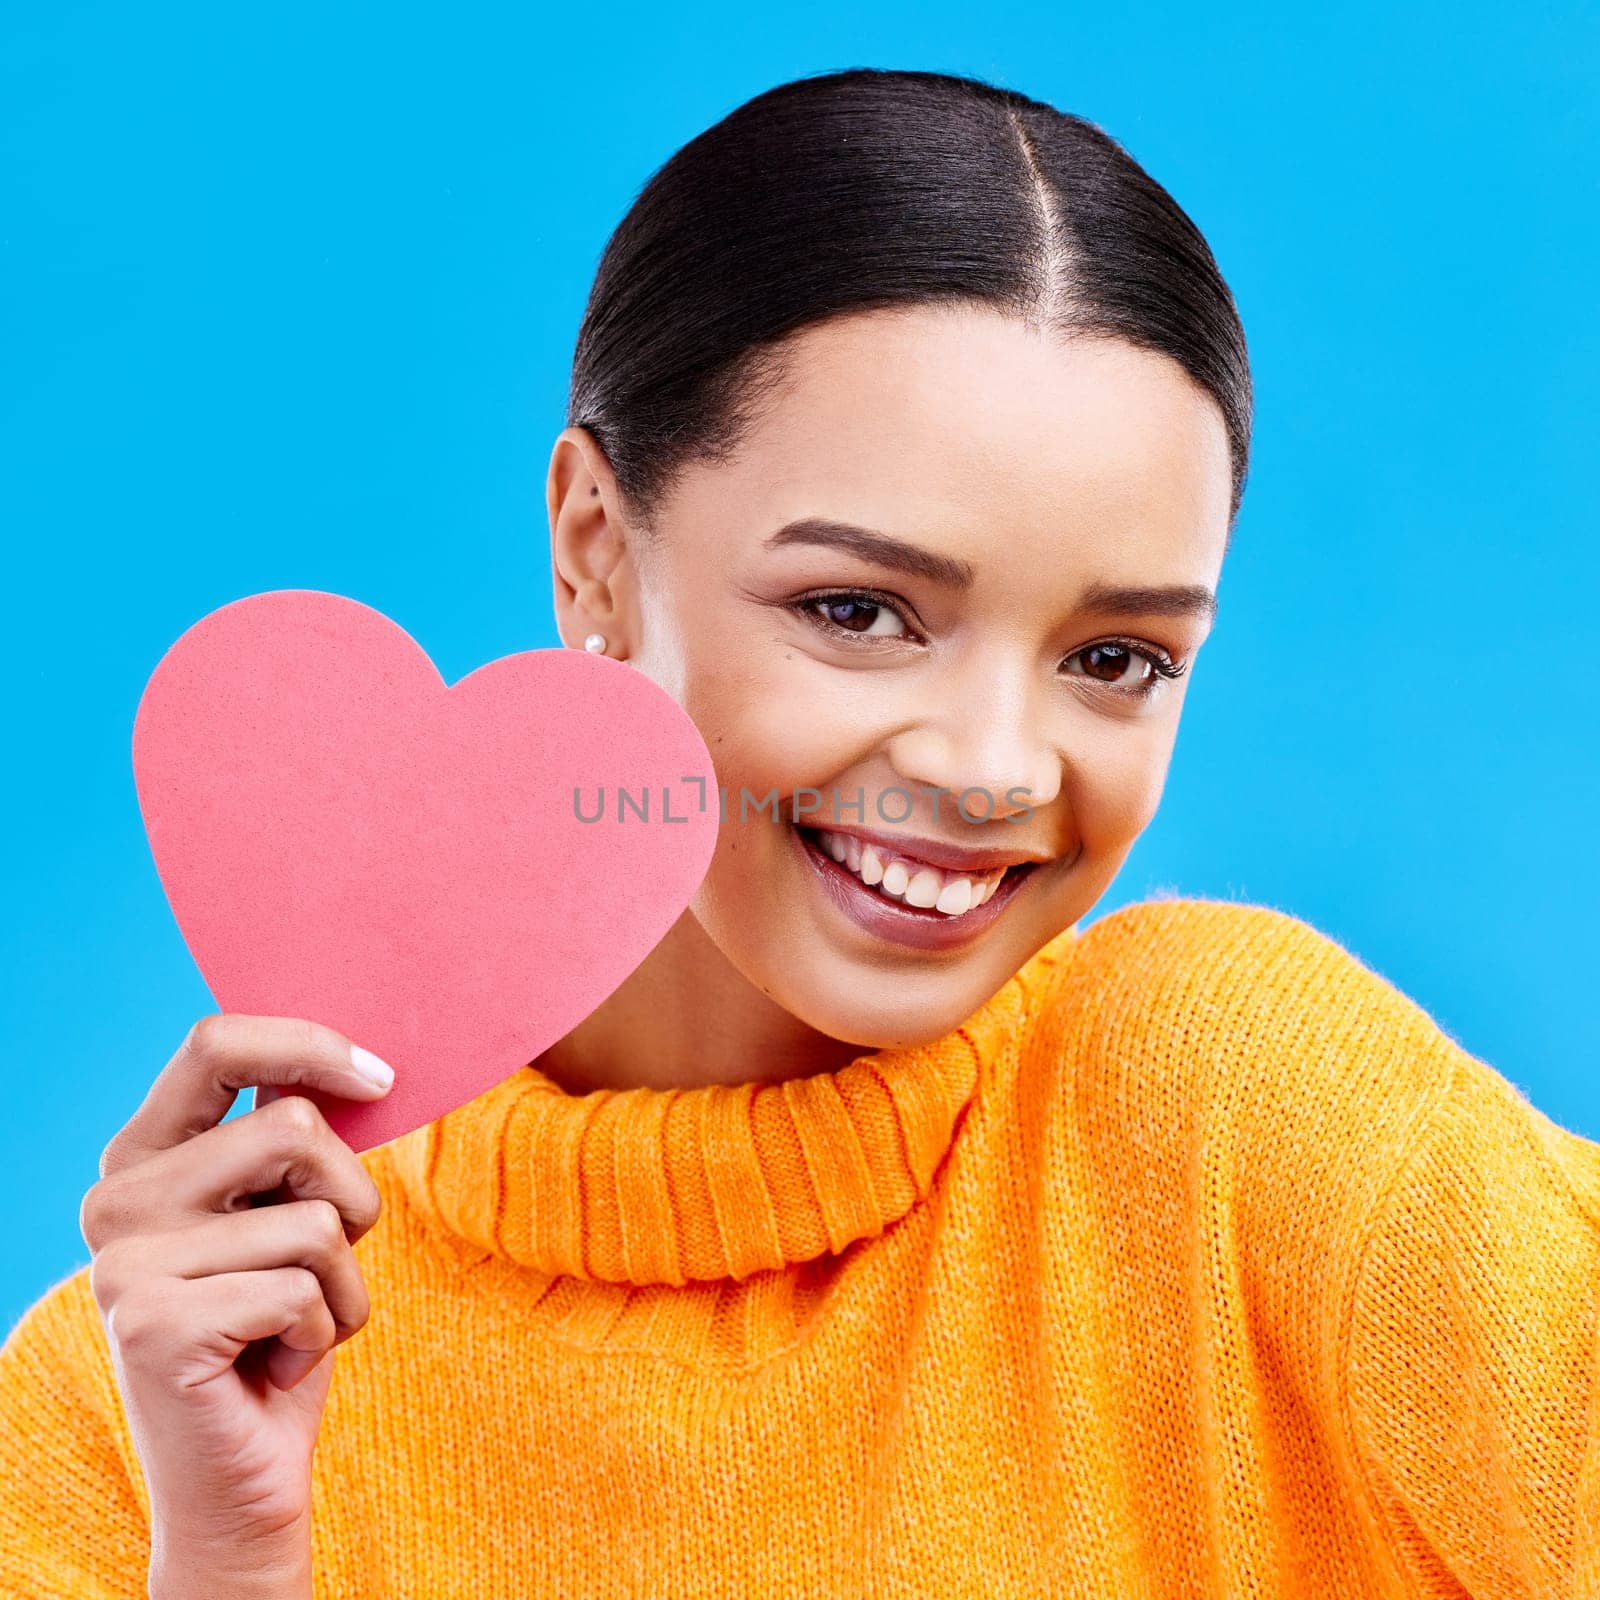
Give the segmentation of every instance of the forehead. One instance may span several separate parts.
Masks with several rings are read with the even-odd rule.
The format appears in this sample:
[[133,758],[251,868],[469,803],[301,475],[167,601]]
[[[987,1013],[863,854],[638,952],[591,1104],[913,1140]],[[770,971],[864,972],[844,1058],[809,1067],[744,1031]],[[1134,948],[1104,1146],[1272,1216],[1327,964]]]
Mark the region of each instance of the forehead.
[[1205,580],[1220,562],[1232,496],[1226,428],[1216,405],[1173,359],[1115,340],[1066,337],[982,307],[947,305],[852,314],[801,330],[785,348],[783,375],[728,466],[744,505],[758,504],[772,520],[817,513],[849,517],[908,536],[1007,531],[1022,545],[1064,539],[1126,552],[1131,542]]

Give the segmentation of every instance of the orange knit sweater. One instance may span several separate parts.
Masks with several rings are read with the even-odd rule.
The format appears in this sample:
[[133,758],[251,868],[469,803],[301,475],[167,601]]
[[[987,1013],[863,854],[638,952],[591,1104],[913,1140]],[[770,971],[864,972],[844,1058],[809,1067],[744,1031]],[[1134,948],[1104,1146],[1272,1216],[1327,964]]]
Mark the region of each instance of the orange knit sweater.
[[[374,1306],[367,1328],[339,1350],[316,1461],[314,1556],[318,1597],[915,1597],[1600,1597],[1600,1147],[1556,1126],[1386,981],[1303,921],[1269,908],[1192,899],[1138,903],[1055,938],[960,1029],[935,1045],[866,1054],[837,1072],[779,1084],[568,1095],[531,1067],[441,1121],[364,1155],[385,1196],[383,1218],[356,1246]],[[143,1596],[148,1508],[84,1268],[57,1283],[27,1311],[0,1352],[0,1592],[7,1596]]]

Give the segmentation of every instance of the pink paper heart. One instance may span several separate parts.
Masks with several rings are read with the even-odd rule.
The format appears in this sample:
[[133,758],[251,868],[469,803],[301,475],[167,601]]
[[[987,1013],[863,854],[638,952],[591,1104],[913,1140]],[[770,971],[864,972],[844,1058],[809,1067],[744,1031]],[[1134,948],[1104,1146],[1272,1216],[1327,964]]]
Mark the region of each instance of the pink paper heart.
[[334,1027],[394,1066],[397,1082],[382,1102],[364,1103],[305,1090],[355,1151],[391,1140],[487,1091],[591,1014],[641,963],[690,903],[715,850],[719,808],[713,760],[692,720],[668,694],[634,668],[588,652],[547,648],[500,657],[448,687],[416,641],[382,613],[346,597],[308,589],[254,594],[213,611],[187,630],[160,660],[141,697],[132,738],[136,789],[157,872],[189,949],[221,1011],[309,1018]]

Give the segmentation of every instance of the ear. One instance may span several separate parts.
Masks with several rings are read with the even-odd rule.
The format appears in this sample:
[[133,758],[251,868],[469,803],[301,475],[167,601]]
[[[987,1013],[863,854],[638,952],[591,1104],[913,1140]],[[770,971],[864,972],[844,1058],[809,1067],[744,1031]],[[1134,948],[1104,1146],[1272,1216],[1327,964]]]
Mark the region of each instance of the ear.
[[637,642],[638,623],[634,563],[619,508],[621,498],[604,452],[590,430],[573,426],[560,432],[553,447],[546,487],[547,509],[550,523],[553,599],[558,631],[564,645],[577,648],[592,631],[604,634],[609,642],[608,654],[626,660]]

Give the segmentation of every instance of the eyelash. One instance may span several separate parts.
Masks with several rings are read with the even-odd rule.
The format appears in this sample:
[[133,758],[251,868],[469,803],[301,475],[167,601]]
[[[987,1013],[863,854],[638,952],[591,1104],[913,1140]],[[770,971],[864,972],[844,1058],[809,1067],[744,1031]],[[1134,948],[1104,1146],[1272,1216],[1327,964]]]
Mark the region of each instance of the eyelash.
[[[792,602],[793,609],[830,636],[858,642],[864,637],[819,615],[813,608],[825,602],[860,601],[893,612],[910,631],[911,625],[900,605],[888,595],[870,589],[822,590]],[[1129,689],[1107,684],[1101,685],[1137,700],[1147,699],[1154,694],[1162,682],[1178,679],[1187,671],[1188,664],[1176,662],[1164,653],[1130,639],[1111,637],[1081,648],[1074,656],[1109,644],[1124,649],[1151,663],[1153,674],[1141,687]]]

